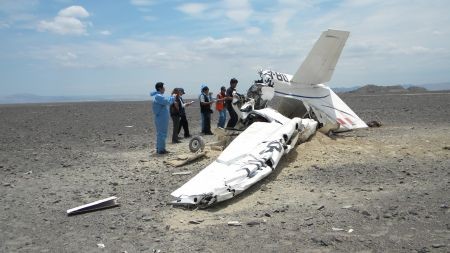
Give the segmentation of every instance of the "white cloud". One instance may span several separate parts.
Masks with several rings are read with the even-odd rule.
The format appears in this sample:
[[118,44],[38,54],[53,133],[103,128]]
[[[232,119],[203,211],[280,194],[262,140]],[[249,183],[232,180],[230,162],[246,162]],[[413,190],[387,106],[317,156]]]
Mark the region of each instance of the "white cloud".
[[59,10],[58,16],[68,17],[79,18],[84,18],[89,17],[89,13],[81,6],[70,6],[70,7],[63,9],[60,12]]
[[113,43],[108,43],[92,42],[80,44],[73,44],[52,46],[36,49],[29,53],[36,59],[48,61],[57,66],[63,66],[73,68],[97,68],[101,67],[122,68],[150,67],[167,68],[185,68],[190,63],[199,61],[200,57],[190,49],[192,46],[182,41],[167,38],[161,42],[159,40],[155,41],[124,40]]
[[273,36],[276,37],[283,37],[291,35],[292,33],[288,28],[288,23],[292,17],[296,14],[296,11],[291,9],[284,9],[275,14],[272,19],[273,31]]
[[20,12],[27,11],[34,8],[38,5],[39,5],[39,1],[37,0],[15,0],[13,1],[0,1],[0,12],[4,12],[10,14],[12,14]]
[[245,30],[246,33],[250,35],[255,35],[260,33],[261,31],[261,29],[260,28],[255,26],[250,26],[252,27],[247,27]]
[[65,62],[69,62],[77,59],[78,58],[77,54],[70,52],[66,52],[59,54],[55,56],[59,61]]
[[0,21],[0,29],[6,29],[10,28],[10,25],[6,22]]
[[132,5],[143,7],[141,6],[149,6],[154,4],[154,1],[152,0],[132,0],[130,1]]
[[111,32],[107,30],[100,31],[100,34],[103,35],[107,36],[111,35]]
[[58,34],[63,35],[83,35],[87,34],[86,28],[89,23],[82,22],[81,19],[89,17],[89,13],[81,6],[71,6],[61,10],[55,18],[51,21],[46,21],[44,20],[39,22],[37,28],[40,31],[47,31]]
[[226,38],[215,39],[211,37],[208,37],[201,40],[197,43],[200,48],[207,49],[230,49],[236,46],[244,45],[245,41],[243,39],[239,38],[230,38],[224,37]]
[[36,17],[35,17],[39,3],[39,0],[29,0],[31,1],[24,0],[4,1],[0,0],[0,29],[13,28],[30,29],[30,22],[34,24],[31,27],[32,30],[35,27]]
[[224,4],[227,9],[225,15],[230,19],[238,23],[242,23],[246,22],[253,12],[253,11],[248,0],[224,0]]
[[148,15],[144,16],[143,15],[143,19],[147,21],[153,21],[158,19],[154,16]]
[[188,15],[193,17],[202,19],[215,20],[219,22],[223,22],[224,17],[234,22],[242,24],[245,24],[254,12],[248,0],[222,0],[222,1],[214,3],[205,4],[201,3],[188,3],[182,4],[176,7],[176,9]]
[[207,9],[207,5],[198,3],[186,3],[188,4],[184,4],[177,7],[178,10],[186,14],[194,16],[200,15]]

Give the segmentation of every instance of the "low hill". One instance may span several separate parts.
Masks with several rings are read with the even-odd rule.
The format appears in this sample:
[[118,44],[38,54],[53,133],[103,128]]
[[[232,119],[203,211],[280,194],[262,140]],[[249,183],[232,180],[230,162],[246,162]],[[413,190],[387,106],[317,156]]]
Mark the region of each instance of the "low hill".
[[418,93],[425,92],[429,91],[426,88],[414,86],[409,86],[411,87],[406,88],[400,85],[385,86],[381,86],[370,84],[369,84],[348,92],[348,93],[357,94],[370,94],[391,93],[399,94],[406,93]]

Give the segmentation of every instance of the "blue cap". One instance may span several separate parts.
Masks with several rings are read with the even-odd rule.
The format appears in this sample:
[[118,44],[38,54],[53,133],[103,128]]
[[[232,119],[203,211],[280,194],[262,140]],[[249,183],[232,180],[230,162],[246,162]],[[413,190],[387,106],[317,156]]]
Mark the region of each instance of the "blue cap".
[[208,84],[202,84],[201,86],[201,90],[202,92],[205,88],[209,89],[207,85]]

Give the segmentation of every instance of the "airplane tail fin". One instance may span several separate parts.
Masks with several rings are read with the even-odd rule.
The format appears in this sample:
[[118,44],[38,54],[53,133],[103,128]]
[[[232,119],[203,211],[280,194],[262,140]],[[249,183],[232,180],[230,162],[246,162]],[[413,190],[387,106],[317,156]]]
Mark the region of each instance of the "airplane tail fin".
[[324,83],[330,80],[334,71],[337,62],[347,39],[350,33],[347,31],[341,31],[329,29],[323,33],[310,52],[307,57],[292,78],[290,82],[306,85],[311,85]]

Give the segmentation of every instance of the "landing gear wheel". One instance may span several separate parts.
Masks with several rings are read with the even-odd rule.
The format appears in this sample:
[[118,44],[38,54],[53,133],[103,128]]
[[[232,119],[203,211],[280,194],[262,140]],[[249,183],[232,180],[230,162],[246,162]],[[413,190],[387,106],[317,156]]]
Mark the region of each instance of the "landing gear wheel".
[[200,136],[196,136],[192,138],[189,143],[189,147],[190,151],[194,153],[200,150],[204,151],[203,150],[205,146],[205,144],[204,139]]

